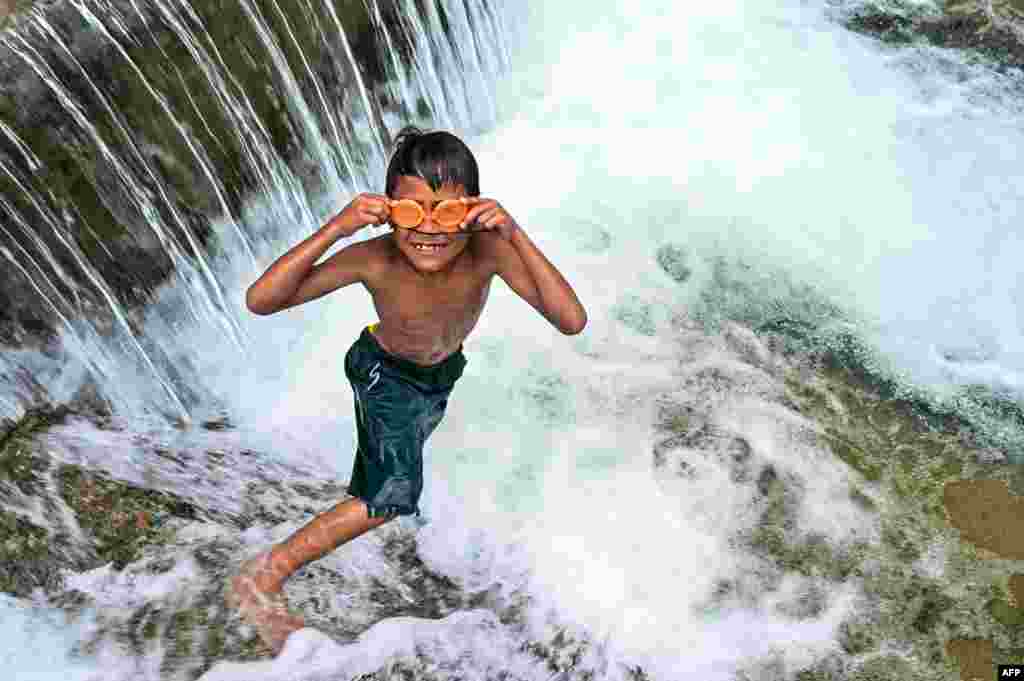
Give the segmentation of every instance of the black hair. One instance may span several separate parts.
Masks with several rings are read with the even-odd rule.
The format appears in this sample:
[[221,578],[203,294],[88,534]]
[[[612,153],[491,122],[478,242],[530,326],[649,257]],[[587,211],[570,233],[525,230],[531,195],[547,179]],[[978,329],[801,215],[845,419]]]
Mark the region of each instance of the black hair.
[[413,126],[406,126],[399,131],[395,139],[395,150],[389,162],[386,177],[385,193],[391,198],[400,175],[420,177],[435,191],[447,184],[462,185],[469,196],[479,196],[479,175],[477,162],[468,147],[456,135],[443,131],[425,131]]

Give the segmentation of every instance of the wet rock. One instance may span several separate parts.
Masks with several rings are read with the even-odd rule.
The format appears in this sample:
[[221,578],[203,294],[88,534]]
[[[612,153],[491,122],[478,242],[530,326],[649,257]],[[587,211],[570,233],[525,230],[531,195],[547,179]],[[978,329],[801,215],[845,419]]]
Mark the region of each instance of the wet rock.
[[38,589],[49,592],[57,591],[62,585],[62,570],[81,566],[54,551],[54,539],[46,529],[37,526],[18,513],[0,510],[0,591],[20,597],[29,597]]
[[61,587],[63,570],[81,571],[109,563],[120,568],[139,558],[145,546],[166,539],[166,523],[172,519],[195,520],[198,511],[190,504],[169,493],[144,489],[77,466],[56,462],[36,441],[37,436],[64,419],[70,410],[66,407],[57,409],[33,408],[0,439],[0,545],[0,591],[24,597],[39,588],[52,593]]
[[938,4],[937,8],[925,3],[890,1],[884,2],[868,2],[845,11],[841,20],[850,30],[874,36],[889,44],[900,45],[923,42],[942,47],[975,50],[1005,66],[1018,66],[1024,64],[1024,7],[1014,0],[947,0]]
[[[0,162],[10,174],[0,173],[0,193],[15,211],[0,211],[0,262],[19,265],[0,267],[0,346],[41,348],[52,342],[60,317],[87,317],[103,328],[108,302],[97,277],[122,306],[141,307],[149,302],[153,291],[175,271],[176,258],[195,259],[207,257],[215,219],[239,215],[243,198],[262,187],[246,153],[253,140],[238,140],[220,97],[156,6],[117,1],[102,10],[117,18],[106,25],[113,38],[90,26],[74,3],[21,0],[6,18],[7,25],[30,43],[81,111],[83,121],[77,121],[39,73],[11,48],[0,44],[0,120],[10,127],[11,136],[0,134]],[[265,61],[252,59],[249,49],[260,42],[238,2],[207,2],[193,7],[218,46],[225,66],[258,120],[245,123],[264,128],[271,151],[298,168],[305,161],[300,126],[271,84],[276,81]],[[372,88],[384,78],[378,41],[364,2],[341,0],[337,8],[361,73]],[[318,76],[344,107],[356,73],[339,73],[330,51],[310,49]],[[382,2],[382,21],[393,29],[397,52],[408,58],[411,48],[395,2]],[[304,9],[286,0],[281,8],[266,14],[271,30],[284,31],[280,16],[302,15]],[[304,21],[289,28],[309,48],[322,41]],[[295,73],[305,74],[305,63],[287,40],[284,53]],[[30,5],[42,13],[55,36],[40,28],[25,10]],[[313,85],[300,78],[299,84],[314,102]],[[0,15],[13,8],[8,0]],[[43,295],[57,306],[43,304]]]
[[172,518],[196,520],[198,511],[193,505],[165,492],[154,491],[119,482],[93,472],[86,471],[77,466],[63,465],[56,470],[55,478],[61,498],[73,512],[79,526],[85,533],[101,564],[112,563],[117,570],[140,558],[143,547],[157,540],[162,533],[160,526]]
[[892,44],[909,44],[915,39],[913,20],[906,16],[887,13],[879,8],[871,6],[867,6],[860,9],[846,20],[846,26],[852,30],[876,36],[884,42]]

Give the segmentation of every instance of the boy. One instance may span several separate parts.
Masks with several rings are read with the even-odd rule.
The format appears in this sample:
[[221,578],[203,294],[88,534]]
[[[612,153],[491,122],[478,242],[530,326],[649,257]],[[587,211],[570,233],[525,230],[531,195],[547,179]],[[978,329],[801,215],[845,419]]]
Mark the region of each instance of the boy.
[[[345,357],[345,371],[354,391],[358,446],[347,500],[322,513],[283,542],[243,564],[227,590],[228,603],[253,625],[276,656],[290,633],[304,626],[302,618],[289,613],[281,589],[286,579],[299,568],[398,515],[419,513],[418,502],[422,488],[422,448],[442,418],[452,389],[466,365],[461,345],[478,321],[495,274],[565,335],[578,334],[588,319],[572,288],[499,203],[479,196],[478,167],[470,150],[455,136],[445,132],[424,132],[410,126],[399,132],[386,175],[386,196],[363,193],[310,237],[279,258],[247,291],[246,305],[255,314],[266,315],[313,300],[342,287],[361,282],[372,297],[380,321],[364,329]],[[389,222],[393,232],[345,247],[320,264],[314,264],[337,239],[351,236],[366,225]]]

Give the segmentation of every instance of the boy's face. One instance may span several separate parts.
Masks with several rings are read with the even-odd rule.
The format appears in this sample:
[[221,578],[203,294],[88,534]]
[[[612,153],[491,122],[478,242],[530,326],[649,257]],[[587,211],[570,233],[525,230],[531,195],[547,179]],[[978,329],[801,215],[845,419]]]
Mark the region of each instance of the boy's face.
[[[444,185],[436,192],[421,178],[410,176],[400,176],[395,185],[393,198],[397,200],[410,199],[420,204],[425,214],[424,220],[417,226],[415,231],[392,226],[394,243],[416,270],[426,273],[443,271],[466,247],[470,237],[445,234],[433,221],[431,217],[436,204],[443,200],[460,198],[467,196],[465,188],[460,185]],[[425,245],[431,248],[424,249],[417,245]]]

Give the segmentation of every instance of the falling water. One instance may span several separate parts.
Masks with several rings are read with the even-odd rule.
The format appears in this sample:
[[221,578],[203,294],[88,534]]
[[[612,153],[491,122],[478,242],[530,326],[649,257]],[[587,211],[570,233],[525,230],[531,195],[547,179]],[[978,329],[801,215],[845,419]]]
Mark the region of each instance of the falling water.
[[[18,196],[0,195],[8,241],[0,252],[59,319],[57,349],[4,353],[5,373],[32,376],[0,405],[13,418],[32,400],[67,401],[89,376],[110,408],[115,428],[74,420],[46,440],[55,457],[173,491],[226,515],[241,512],[250,481],[346,480],[353,461],[352,397],[342,371],[345,350],[375,312],[362,291],[350,289],[266,318],[245,312],[244,289],[282,252],[311,233],[359,191],[381,191],[389,136],[407,121],[454,130],[466,138],[480,162],[482,192],[500,199],[575,288],[590,313],[587,332],[562,337],[506,287],[496,286],[480,324],[465,345],[470,364],[428,449],[423,523],[399,525],[394,534],[411,542],[418,560],[466,598],[439,617],[375,617],[378,581],[408,599],[382,532],[345,546],[322,563],[353,587],[341,593],[318,572],[295,592],[322,599],[360,634],[344,645],[313,627],[298,633],[279,660],[216,664],[204,680],[357,678],[401,659],[423,678],[524,679],[635,678],[732,681],[741,668],[755,678],[780,678],[837,651],[836,628],[858,605],[858,580],[828,585],[815,575],[787,573],[737,548],[733,538],[758,524],[757,478],[728,468],[736,451],[746,451],[751,470],[772,470],[794,490],[794,533],[826,537],[831,547],[878,541],[878,527],[849,497],[851,469],[809,437],[821,427],[785,406],[776,370],[785,363],[744,327],[786,320],[830,334],[851,333],[878,351],[866,361],[899,374],[907,389],[949,389],[978,378],[978,367],[939,360],[941,347],[971,340],[954,327],[986,316],[999,321],[986,355],[994,385],[1013,382],[1020,343],[1014,300],[993,296],[942,321],[919,313],[930,293],[985,288],[995,243],[1007,249],[995,278],[1011,282],[1020,250],[1005,219],[1020,192],[1009,161],[995,152],[975,166],[974,194],[957,192],[958,170],[935,168],[948,148],[969,156],[978,125],[1007,148],[1019,147],[1019,110],[1007,105],[1017,81],[937,49],[890,53],[836,25],[821,2],[507,4],[485,0],[397,1],[397,14],[376,0],[365,6],[385,75],[375,83],[357,63],[357,44],[339,7],[300,1],[295,17],[274,1],[238,0],[236,15],[252,41],[239,48],[189,4],[71,5],[148,97],[185,164],[205,180],[214,206],[205,245],[182,214],[157,164],[162,154],[142,144],[104,85],[63,43],[63,32],[38,8],[0,42],[42,80],[68,121],[62,131],[110,213],[164,250],[174,271],[140,306],[123,306],[97,264],[76,242],[77,197],[33,181],[42,160],[14,126],[3,124],[0,175]],[[69,579],[111,607],[187,595],[208,577],[184,558],[170,576],[138,578],[101,568]],[[693,473],[688,477],[651,464],[660,410],[685,407],[706,437],[671,450]],[[151,658],[132,656],[112,644],[100,649],[101,679],[158,677]],[[282,538],[309,517],[305,508],[272,525],[253,524],[232,546],[244,553]],[[145,64],[133,55],[142,38],[128,26],[158,19],[182,49],[156,39]],[[154,456],[156,450],[224,453],[231,463],[213,479],[200,464]],[[236,71],[250,67],[267,77],[267,102]],[[213,170],[225,149],[238,149],[230,181]],[[713,605],[712,596],[724,581],[736,585],[736,602]],[[369,227],[337,247],[387,231]],[[224,432],[195,426],[220,419],[230,425]],[[44,631],[61,646],[61,624]],[[792,615],[810,600],[813,614]]]
[[[282,225],[297,225],[309,232],[356,190],[374,190],[385,160],[385,118],[408,117],[423,101],[440,108],[432,112],[449,127],[470,130],[493,121],[495,113],[490,90],[507,56],[494,38],[477,34],[473,26],[495,29],[495,11],[479,3],[456,3],[445,9],[457,40],[470,41],[464,50],[442,34],[438,10],[431,5],[423,15],[411,1],[398,8],[399,26],[388,25],[377,1],[366,5],[379,41],[388,46],[388,79],[381,87],[394,90],[392,110],[382,110],[364,77],[335,6],[305,6],[321,45],[301,45],[281,4],[268,3],[285,30],[276,34],[256,2],[239,3],[262,52],[289,120],[297,122],[304,167],[313,167],[319,192],[311,192],[272,144],[271,135],[226,64],[222,52],[190,3],[158,2],[153,9],[194,61],[186,67],[173,61],[159,42],[159,53],[184,86],[183,69],[198,70],[218,111],[202,111],[190,89],[182,87],[205,128],[210,117],[223,117],[249,177],[255,178],[243,216],[230,209],[225,182],[217,177],[209,153],[196,139],[169,99],[132,58],[130,48],[138,43],[122,20],[106,25],[100,16],[118,17],[115,7],[71,3],[89,31],[114,49],[158,107],[168,129],[177,134],[216,201],[215,247],[204,247],[169,194],[154,163],[160,153],[147,153],[137,142],[124,117],[39,7],[30,11],[19,29],[0,38],[13,55],[36,73],[74,124],[76,138],[98,155],[97,163],[111,168],[116,180],[98,189],[104,204],[128,203],[120,212],[140,218],[124,227],[150,231],[170,260],[178,286],[171,287],[173,303],[154,305],[149,314],[165,310],[165,325],[217,329],[243,353],[246,343],[240,320],[246,314],[224,289],[225,272],[242,254],[252,267],[257,240],[279,234]],[[71,356],[52,372],[70,377],[76,364],[89,370],[118,414],[154,412],[187,422],[199,406],[193,385],[200,385],[168,356],[169,338],[150,325],[148,333],[132,322],[108,283],[77,244],[59,205],[75,206],[74,196],[54,196],[51,189],[37,186],[17,167],[41,164],[15,130],[5,124],[3,133],[23,158],[4,160],[1,168],[75,264],[73,273],[57,263],[49,247],[27,225],[32,221],[10,201],[3,204],[13,224],[22,228],[19,235],[10,234],[11,244],[33,244],[14,265],[25,272],[34,290],[54,292],[42,298],[60,300],[62,346]],[[341,105],[311,66],[314,59],[329,58],[331,70],[352,82]],[[116,325],[107,331],[97,330],[77,293],[96,293]],[[83,86],[113,124],[114,140],[94,123],[77,94]],[[482,101],[469,96],[466,85],[440,73],[459,73],[464,60]],[[400,38],[412,44],[413,66],[409,70],[392,54]],[[47,60],[65,60],[72,65],[73,88],[63,81]],[[286,41],[297,55],[308,90],[303,88],[281,45]],[[44,55],[34,44],[41,41],[58,46],[59,55]],[[17,417],[19,404],[9,403],[6,416]],[[75,383],[51,381],[51,388]],[[138,21],[148,21],[137,6]],[[68,395],[52,394],[57,402]]]

